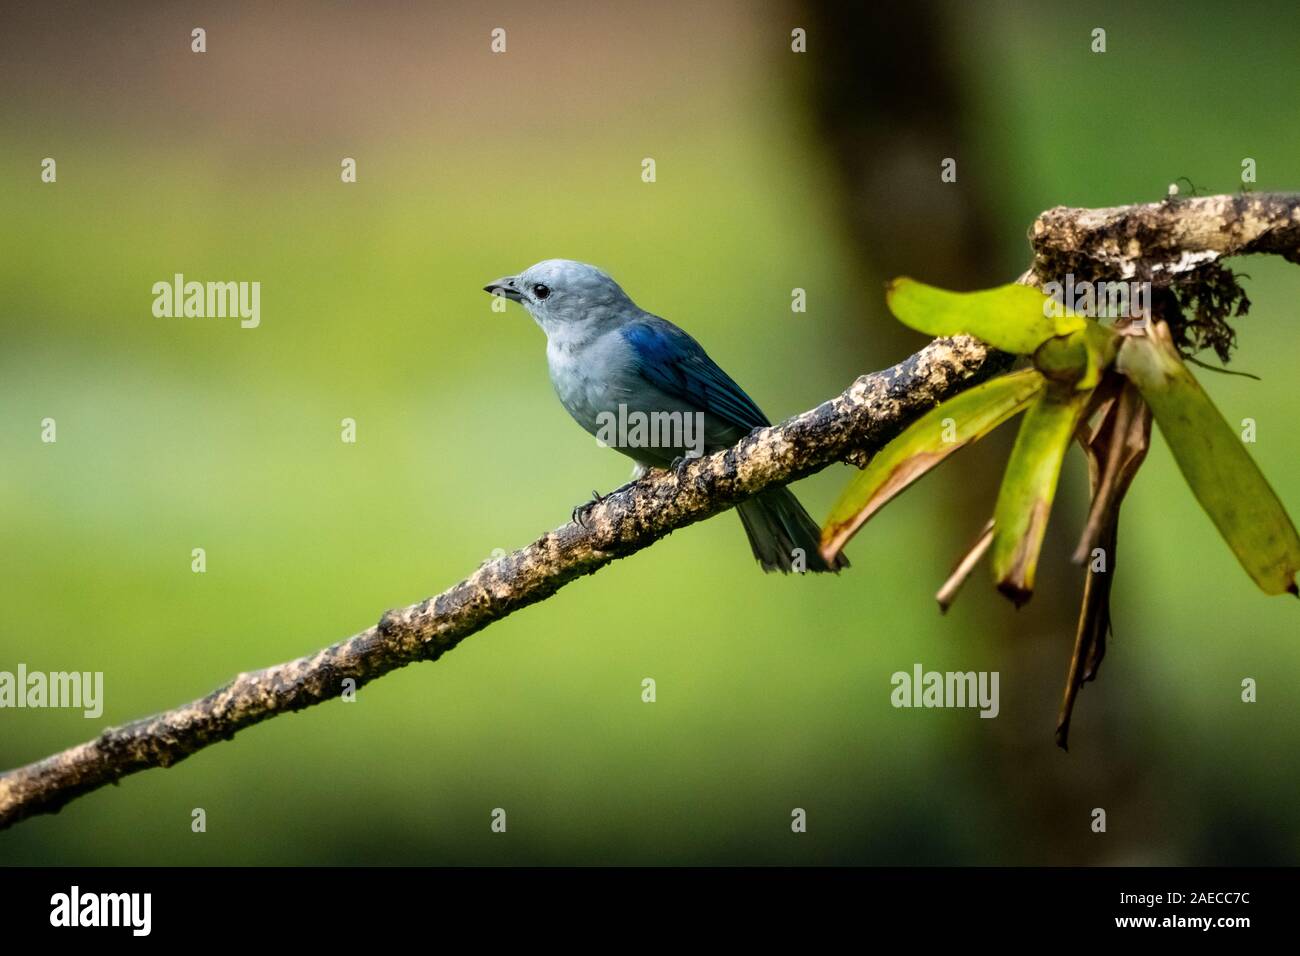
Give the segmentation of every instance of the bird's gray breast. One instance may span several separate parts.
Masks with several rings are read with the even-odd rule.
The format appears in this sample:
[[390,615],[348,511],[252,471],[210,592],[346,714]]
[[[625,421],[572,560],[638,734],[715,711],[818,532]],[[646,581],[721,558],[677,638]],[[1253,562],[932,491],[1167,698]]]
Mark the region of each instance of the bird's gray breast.
[[551,381],[562,404],[572,417],[591,434],[596,434],[604,416],[617,415],[620,404],[627,406],[632,387],[628,347],[616,330],[587,340],[555,334],[548,339],[547,356]]

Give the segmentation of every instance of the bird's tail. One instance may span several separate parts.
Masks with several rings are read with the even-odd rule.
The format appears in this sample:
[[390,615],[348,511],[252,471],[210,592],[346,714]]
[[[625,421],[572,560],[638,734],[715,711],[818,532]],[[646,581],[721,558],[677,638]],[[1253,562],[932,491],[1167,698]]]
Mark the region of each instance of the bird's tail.
[[849,566],[847,558],[841,553],[831,565],[823,559],[819,550],[820,530],[789,489],[778,487],[766,491],[738,505],[737,509],[754,553],[764,571],[799,572],[836,572]]

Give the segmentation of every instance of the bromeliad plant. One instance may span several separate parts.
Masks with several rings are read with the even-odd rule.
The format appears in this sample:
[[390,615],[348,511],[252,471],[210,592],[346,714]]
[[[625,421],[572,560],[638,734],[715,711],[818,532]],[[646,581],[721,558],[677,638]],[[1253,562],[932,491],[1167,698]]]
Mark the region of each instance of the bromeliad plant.
[[1023,411],[1024,416],[1000,486],[992,518],[936,596],[945,611],[977,563],[988,552],[995,585],[1019,607],[1032,596],[1039,557],[1065,451],[1077,439],[1087,456],[1092,502],[1074,560],[1088,567],[1073,653],[1057,728],[1057,743],[1065,748],[1074,702],[1083,683],[1095,679],[1111,626],[1109,603],[1121,502],[1148,451],[1153,415],[1190,488],[1248,574],[1266,594],[1298,593],[1295,578],[1300,566],[1300,537],[1280,502],[1234,432],[1187,369],[1165,321],[1123,321],[1107,326],[1070,312],[1038,290],[1017,284],[971,293],[953,293],[902,278],[889,283],[886,303],[901,323],[932,336],[973,335],[995,349],[1029,358],[1026,366],[970,388],[927,413],[880,451],[846,488],[822,530],[822,554],[830,562],[870,517],[937,464]]

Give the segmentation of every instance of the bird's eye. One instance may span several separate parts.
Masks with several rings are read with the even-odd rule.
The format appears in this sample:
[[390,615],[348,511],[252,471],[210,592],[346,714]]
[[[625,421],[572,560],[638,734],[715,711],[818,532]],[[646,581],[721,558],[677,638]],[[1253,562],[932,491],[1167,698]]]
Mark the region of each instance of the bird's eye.
[[551,293],[549,287],[543,284],[535,284],[532,290],[536,298],[540,300],[543,300],[549,297]]

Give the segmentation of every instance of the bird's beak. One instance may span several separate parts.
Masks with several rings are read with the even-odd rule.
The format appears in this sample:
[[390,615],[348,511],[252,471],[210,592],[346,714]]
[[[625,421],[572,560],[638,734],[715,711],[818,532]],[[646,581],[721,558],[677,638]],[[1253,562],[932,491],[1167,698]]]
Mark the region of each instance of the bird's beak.
[[522,295],[516,286],[516,276],[507,276],[494,281],[484,287],[484,291],[517,302],[522,302]]

